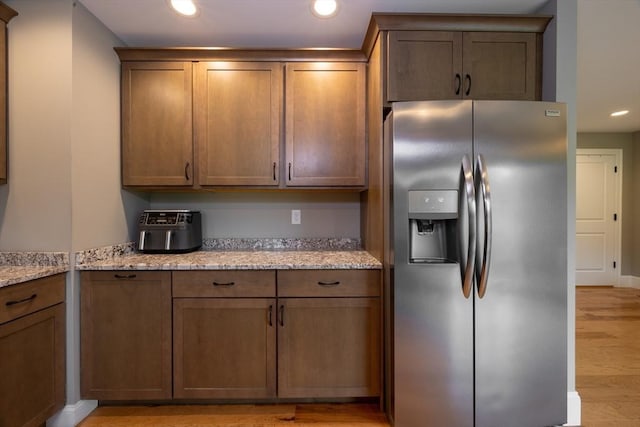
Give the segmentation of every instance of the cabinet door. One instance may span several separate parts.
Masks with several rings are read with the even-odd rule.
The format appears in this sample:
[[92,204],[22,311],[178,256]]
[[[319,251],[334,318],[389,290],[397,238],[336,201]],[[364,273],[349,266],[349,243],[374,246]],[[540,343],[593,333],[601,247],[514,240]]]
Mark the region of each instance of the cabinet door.
[[458,32],[424,31],[390,31],[388,38],[387,91],[386,102],[424,100],[453,99],[461,97],[462,75],[462,33]]
[[195,138],[198,149],[199,184],[205,186],[245,185],[252,186],[277,186],[279,181],[279,148],[281,131],[282,77],[282,64],[265,62],[261,63],[243,62],[204,62],[195,65]]
[[540,73],[537,49],[537,37],[535,33],[483,32],[465,32],[463,38],[463,67],[464,71],[463,94],[464,98],[502,100],[536,100],[540,98],[538,77]]
[[112,400],[166,399],[171,397],[172,378],[171,361],[171,272],[118,272],[82,272],[81,279],[81,394],[84,399]]
[[173,301],[174,319],[174,398],[267,398],[276,396],[276,354],[275,299],[248,299],[178,298]]
[[187,186],[193,184],[192,97],[192,64],[188,62],[123,62],[122,69],[122,182],[124,186]]
[[20,318],[0,326],[0,426],[26,426],[33,427],[43,425],[47,419],[63,407],[65,400],[65,319],[64,304],[58,304],[54,306]]
[[286,397],[324,398],[376,396],[380,394],[380,303],[378,298],[283,298],[278,300],[279,309],[278,330],[278,397]]
[[365,174],[365,63],[317,63],[291,63],[286,65],[286,81],[285,86],[286,106],[285,110],[286,132],[286,182],[288,186],[363,186]]

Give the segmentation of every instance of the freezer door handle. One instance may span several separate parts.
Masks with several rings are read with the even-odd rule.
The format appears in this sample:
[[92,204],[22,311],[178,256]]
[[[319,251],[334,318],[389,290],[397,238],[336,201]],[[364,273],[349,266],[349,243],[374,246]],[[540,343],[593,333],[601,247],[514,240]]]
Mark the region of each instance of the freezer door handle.
[[477,157],[476,179],[477,187],[477,191],[482,198],[484,225],[484,238],[482,254],[479,248],[476,252],[476,261],[477,289],[479,298],[483,298],[487,290],[487,283],[488,281],[492,247],[492,216],[490,186],[488,172],[486,162],[483,156],[480,153]]
[[468,212],[468,218],[469,238],[468,243],[466,265],[463,270],[462,275],[462,291],[465,298],[469,298],[473,287],[474,269],[474,260],[476,256],[476,201],[475,188],[473,174],[473,166],[468,156],[464,155],[462,159],[462,171],[464,191],[463,193],[466,200]]

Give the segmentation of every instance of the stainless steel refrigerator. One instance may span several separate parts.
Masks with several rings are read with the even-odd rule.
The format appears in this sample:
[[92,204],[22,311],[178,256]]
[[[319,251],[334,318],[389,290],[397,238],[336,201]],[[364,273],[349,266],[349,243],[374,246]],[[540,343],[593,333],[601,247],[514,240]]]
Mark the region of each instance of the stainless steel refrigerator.
[[520,101],[428,101],[395,103],[385,122],[385,155],[388,159],[389,201],[388,286],[390,319],[390,415],[396,427],[446,426],[451,427],[539,427],[565,424],[567,412],[567,246],[566,109],[564,104]]

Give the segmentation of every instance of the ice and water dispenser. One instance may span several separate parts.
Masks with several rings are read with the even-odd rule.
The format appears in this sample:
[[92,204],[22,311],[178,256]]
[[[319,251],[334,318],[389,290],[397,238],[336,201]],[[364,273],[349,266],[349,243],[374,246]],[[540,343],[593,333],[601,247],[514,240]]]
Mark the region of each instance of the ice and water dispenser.
[[458,190],[409,190],[409,227],[410,263],[453,263],[458,262],[458,215],[459,205]]

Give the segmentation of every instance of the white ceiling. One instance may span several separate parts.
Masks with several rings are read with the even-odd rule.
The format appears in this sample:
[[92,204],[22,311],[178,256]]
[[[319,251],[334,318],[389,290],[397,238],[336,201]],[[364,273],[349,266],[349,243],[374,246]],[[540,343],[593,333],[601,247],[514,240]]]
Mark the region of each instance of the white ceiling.
[[[195,0],[201,10],[196,18],[181,17],[171,11],[166,0],[79,0],[128,46],[217,46],[243,48],[298,48],[309,47],[360,48],[372,12],[489,13],[535,13],[547,0],[339,0],[340,8],[337,15],[330,19],[318,19],[310,13],[310,0]],[[640,10],[640,0],[578,0],[578,95],[577,120],[578,130],[584,132],[628,132],[640,130]],[[609,113],[619,109],[629,109],[631,114],[617,119],[610,118]]]

